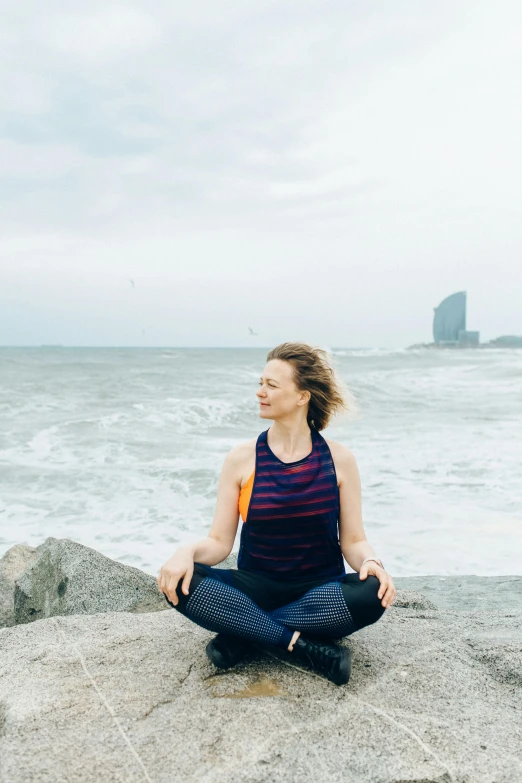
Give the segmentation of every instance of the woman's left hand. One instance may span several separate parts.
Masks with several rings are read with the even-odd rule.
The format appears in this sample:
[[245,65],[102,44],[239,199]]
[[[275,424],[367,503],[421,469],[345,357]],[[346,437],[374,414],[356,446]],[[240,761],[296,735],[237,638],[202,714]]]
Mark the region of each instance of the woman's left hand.
[[380,585],[378,593],[378,598],[383,600],[381,602],[386,609],[393,603],[396,595],[396,591],[391,576],[380,566],[374,561],[370,560],[363,564],[360,570],[359,575],[360,579],[365,579],[369,574],[374,575],[379,579]]

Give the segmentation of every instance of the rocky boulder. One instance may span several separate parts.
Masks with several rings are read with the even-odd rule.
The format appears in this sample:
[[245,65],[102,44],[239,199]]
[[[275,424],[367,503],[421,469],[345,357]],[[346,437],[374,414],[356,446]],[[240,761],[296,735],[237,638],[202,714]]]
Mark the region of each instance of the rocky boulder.
[[171,608],[159,590],[156,579],[136,568],[119,563],[90,548],[68,539],[57,539],[49,537],[37,549],[12,547],[0,562],[0,574],[4,575],[0,587],[4,625],[21,624],[52,616],[78,614],[95,614],[109,611],[138,613],[155,611]]
[[353,652],[352,676],[348,685],[337,687],[295,661],[290,652],[256,649],[236,668],[220,672],[209,662],[203,649],[213,635],[173,610],[135,614],[115,613],[49,618],[0,630],[0,779],[5,783],[37,783],[114,781],[160,783],[304,783],[515,783],[522,780],[522,611],[468,612],[392,606],[378,622],[342,640]]

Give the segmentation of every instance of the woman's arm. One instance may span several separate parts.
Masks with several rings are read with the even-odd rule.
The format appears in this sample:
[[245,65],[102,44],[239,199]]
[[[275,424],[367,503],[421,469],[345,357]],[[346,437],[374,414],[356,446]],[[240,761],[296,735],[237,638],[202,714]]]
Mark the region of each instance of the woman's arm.
[[363,526],[362,513],[361,482],[355,458],[351,451],[341,444],[335,443],[335,465],[339,487],[340,499],[339,535],[342,553],[349,565],[358,573],[365,558],[376,554],[366,538]]
[[368,557],[376,554],[366,538],[362,518],[362,505],[360,476],[355,458],[351,451],[341,444],[329,442],[336,469],[340,496],[339,537],[342,553],[348,563],[355,571],[360,573],[360,578],[364,579],[369,573],[378,577],[380,582],[379,597],[386,608],[393,602],[396,592],[390,575],[374,561],[369,561],[362,566],[363,560]]

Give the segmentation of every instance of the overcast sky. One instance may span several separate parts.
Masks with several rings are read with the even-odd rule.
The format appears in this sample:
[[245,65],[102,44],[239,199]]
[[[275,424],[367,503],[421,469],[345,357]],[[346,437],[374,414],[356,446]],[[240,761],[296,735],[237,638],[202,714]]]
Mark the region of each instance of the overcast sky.
[[129,3],[28,0],[21,4],[1,2],[0,49],[0,345],[271,345],[296,338],[323,345],[399,347],[431,339],[433,307],[454,290],[468,291],[468,328],[481,330],[481,339],[522,332],[522,46],[522,4],[517,0],[380,0],[194,0],[190,3],[144,0]]

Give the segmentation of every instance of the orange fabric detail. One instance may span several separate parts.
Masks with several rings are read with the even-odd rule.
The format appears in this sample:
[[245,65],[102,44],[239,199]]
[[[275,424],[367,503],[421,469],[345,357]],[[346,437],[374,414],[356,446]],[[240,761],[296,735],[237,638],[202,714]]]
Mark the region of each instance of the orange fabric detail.
[[242,518],[243,522],[245,522],[247,517],[248,509],[252,492],[253,485],[255,473],[254,471],[240,491],[239,498],[239,512]]

